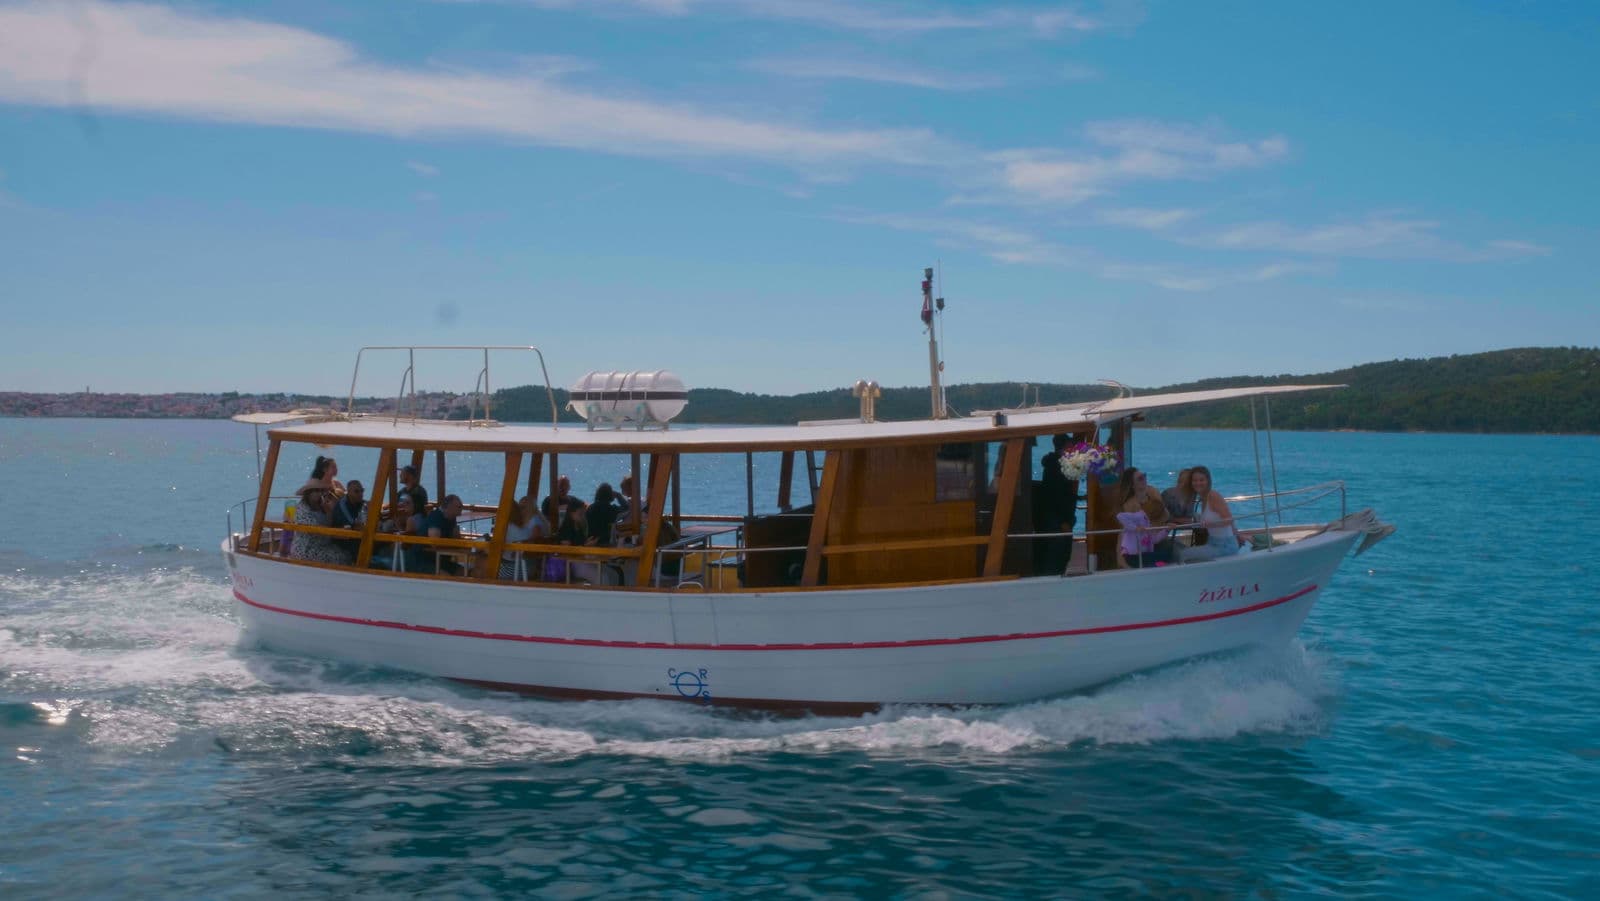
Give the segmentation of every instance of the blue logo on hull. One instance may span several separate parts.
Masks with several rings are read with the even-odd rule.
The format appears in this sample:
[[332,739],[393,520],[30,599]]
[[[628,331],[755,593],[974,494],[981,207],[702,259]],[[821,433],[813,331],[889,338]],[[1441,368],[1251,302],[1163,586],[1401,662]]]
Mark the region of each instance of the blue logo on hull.
[[697,670],[679,670],[668,668],[667,677],[681,697],[691,699],[700,699],[704,703],[710,703],[711,699],[708,670],[704,667]]

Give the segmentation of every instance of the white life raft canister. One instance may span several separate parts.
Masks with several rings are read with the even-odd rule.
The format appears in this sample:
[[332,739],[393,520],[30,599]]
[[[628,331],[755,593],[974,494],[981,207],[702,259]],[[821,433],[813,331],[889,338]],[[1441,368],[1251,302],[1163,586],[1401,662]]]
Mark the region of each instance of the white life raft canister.
[[640,428],[656,425],[664,427],[671,419],[680,414],[687,404],[687,389],[678,375],[666,370],[591,371],[575,382],[570,389],[569,408],[586,420],[589,428],[630,424]]

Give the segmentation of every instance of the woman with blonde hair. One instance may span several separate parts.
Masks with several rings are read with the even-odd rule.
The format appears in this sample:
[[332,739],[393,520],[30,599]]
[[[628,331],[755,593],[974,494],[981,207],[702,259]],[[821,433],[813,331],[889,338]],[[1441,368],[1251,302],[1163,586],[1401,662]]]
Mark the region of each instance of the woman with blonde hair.
[[[1185,562],[1213,559],[1238,553],[1249,546],[1234,524],[1234,518],[1228,505],[1220,493],[1212,490],[1211,473],[1207,467],[1195,466],[1190,471],[1190,489],[1187,500],[1190,521],[1204,527],[1195,530],[1195,545],[1182,554]],[[1203,531],[1206,540],[1200,540]]]

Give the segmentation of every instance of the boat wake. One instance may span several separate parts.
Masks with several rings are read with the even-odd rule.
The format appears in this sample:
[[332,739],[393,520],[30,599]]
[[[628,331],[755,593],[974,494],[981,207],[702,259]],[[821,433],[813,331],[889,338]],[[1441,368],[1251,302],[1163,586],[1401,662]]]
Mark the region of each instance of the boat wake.
[[454,766],[598,756],[719,762],[776,754],[827,755],[841,752],[904,757],[1004,757],[1076,747],[1226,740],[1249,735],[1315,734],[1326,725],[1338,683],[1331,661],[1296,642],[1282,649],[1192,661],[1120,680],[1087,693],[1007,707],[956,709],[901,706],[858,718],[772,718],[655,701],[555,702],[506,695],[391,671],[240,649],[227,585],[190,568],[142,572],[72,572],[61,576],[0,573],[0,706],[7,712],[0,725],[72,728],[86,745],[111,752],[275,755],[292,752],[397,765]]

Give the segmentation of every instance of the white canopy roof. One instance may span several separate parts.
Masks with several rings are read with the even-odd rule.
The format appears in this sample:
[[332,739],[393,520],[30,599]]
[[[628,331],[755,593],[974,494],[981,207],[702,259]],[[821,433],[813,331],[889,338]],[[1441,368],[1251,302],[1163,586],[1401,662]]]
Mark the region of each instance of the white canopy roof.
[[[270,436],[281,440],[344,445],[418,447],[489,451],[534,448],[558,452],[729,452],[1000,440],[1008,437],[1082,431],[1099,424],[1151,410],[1211,402],[1337,388],[1341,385],[1284,385],[1222,389],[1113,399],[1058,407],[999,411],[991,415],[935,420],[862,423],[854,420],[810,425],[764,426],[679,426],[666,430],[588,430],[581,424],[512,426],[480,423],[398,420],[388,417],[359,417],[352,421],[326,421],[273,429]],[[306,417],[287,414],[245,414],[249,416],[282,416],[294,419]]]

